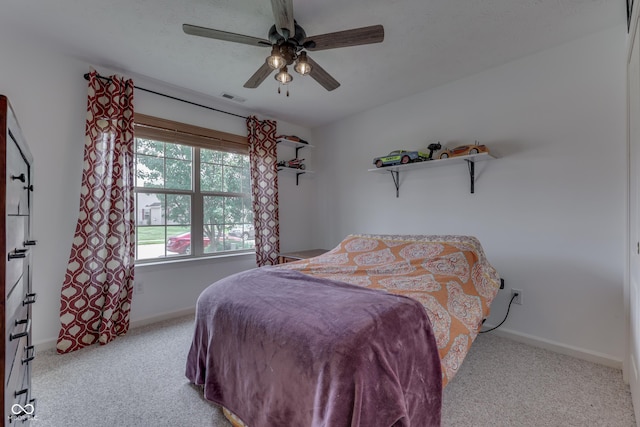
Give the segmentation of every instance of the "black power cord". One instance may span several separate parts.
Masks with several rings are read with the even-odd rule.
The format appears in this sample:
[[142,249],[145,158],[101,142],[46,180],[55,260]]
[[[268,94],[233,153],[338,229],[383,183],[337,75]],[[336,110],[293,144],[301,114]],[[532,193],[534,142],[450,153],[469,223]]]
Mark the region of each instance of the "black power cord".
[[508,306],[507,312],[503,320],[496,326],[490,329],[483,331],[479,331],[479,333],[486,333],[494,330],[501,326],[506,320],[509,314],[510,308],[515,298],[520,294],[514,292]]

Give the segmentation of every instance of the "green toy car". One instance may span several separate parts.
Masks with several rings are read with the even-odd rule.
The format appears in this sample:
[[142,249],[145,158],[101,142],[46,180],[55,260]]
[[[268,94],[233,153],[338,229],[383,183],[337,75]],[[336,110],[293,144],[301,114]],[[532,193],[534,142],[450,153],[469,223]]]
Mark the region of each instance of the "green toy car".
[[378,168],[385,166],[389,166],[401,164],[407,164],[413,162],[418,162],[428,160],[431,158],[430,152],[429,154],[422,152],[418,151],[396,150],[391,152],[386,156],[378,157],[374,158],[373,163]]

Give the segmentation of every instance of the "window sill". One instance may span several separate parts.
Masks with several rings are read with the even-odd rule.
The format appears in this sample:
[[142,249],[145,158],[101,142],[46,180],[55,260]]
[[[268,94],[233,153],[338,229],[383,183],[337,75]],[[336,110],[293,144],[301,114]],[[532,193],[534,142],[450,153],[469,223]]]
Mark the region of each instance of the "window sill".
[[249,256],[255,257],[255,251],[250,251],[246,252],[239,252],[226,254],[195,257],[184,257],[176,259],[148,260],[139,260],[135,262],[135,267],[136,269],[148,267],[161,266],[165,266],[173,264],[179,264],[195,262],[201,262],[205,263],[212,262],[220,262],[236,258],[243,258]]

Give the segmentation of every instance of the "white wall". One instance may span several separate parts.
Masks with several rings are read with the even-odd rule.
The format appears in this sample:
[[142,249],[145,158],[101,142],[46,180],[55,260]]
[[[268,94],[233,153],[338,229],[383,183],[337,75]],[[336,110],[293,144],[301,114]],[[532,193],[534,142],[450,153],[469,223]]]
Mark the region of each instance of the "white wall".
[[[89,70],[90,64],[10,36],[0,37],[0,91],[9,97],[35,159],[35,177],[33,237],[40,241],[34,252],[34,290],[39,295],[34,311],[34,343],[48,345],[57,338],[59,327],[59,298],[78,213],[79,193],[82,171],[87,85],[81,76]],[[140,323],[148,319],[193,308],[198,294],[209,284],[220,278],[255,266],[255,255],[244,255],[216,260],[200,260],[153,266],[147,265],[136,268],[136,280],[143,283],[144,292],[134,296],[131,314],[132,321]],[[315,195],[315,180],[301,180],[301,185],[296,187],[290,176],[281,176],[280,197],[282,250],[306,248],[313,235],[308,219]],[[244,120],[136,90],[134,104],[137,112],[245,135],[246,129]],[[187,99],[224,110],[247,114],[234,105],[215,105],[212,100],[199,99],[194,93],[182,93],[175,88],[164,87],[157,82],[134,76],[135,85]],[[310,140],[310,130],[279,121],[278,132],[297,135]],[[108,69],[95,66],[103,74],[108,74]]]
[[[624,348],[623,300],[626,162],[625,91],[626,28],[621,26],[487,71],[362,113],[314,131],[319,168],[318,181],[317,246],[333,247],[348,233],[472,234],[480,239],[489,259],[506,281],[507,289],[498,294],[489,323],[497,324],[505,314],[511,287],[523,290],[523,306],[514,306],[504,328],[520,335],[576,349],[620,364]],[[432,141],[453,146],[477,141],[484,143],[501,158],[477,164],[476,194],[469,194],[469,178],[465,164],[421,169],[402,174],[399,199],[389,175],[367,172],[373,158],[398,148],[423,149]]]
[[[622,304],[625,179],[625,29],[617,28],[492,69],[457,82],[386,105],[312,132],[279,122],[279,132],[297,134],[317,146],[309,155],[317,175],[301,178],[297,187],[293,176],[280,176],[282,250],[306,249],[311,245],[331,248],[350,232],[455,234],[475,234],[510,287],[522,289],[524,305],[514,307],[504,328],[616,360],[622,359],[624,325]],[[34,314],[34,342],[47,342],[57,337],[60,287],[63,279],[77,215],[83,151],[86,87],[81,75],[88,71],[88,63],[9,37],[0,37],[0,92],[9,96],[36,161],[34,235],[40,242],[35,251],[34,287],[39,299]],[[132,318],[135,322],[192,307],[200,290],[218,278],[254,266],[253,256],[213,261],[195,261],[169,266],[146,266],[136,269],[136,278],[144,283],[145,292],[133,299]],[[372,158],[396,148],[424,148],[433,140],[448,144],[471,143],[476,139],[487,144],[501,158],[478,165],[477,193],[471,196],[465,165],[424,169],[404,174],[398,200],[390,176],[367,172]],[[136,91],[136,111],[242,134],[244,121]],[[491,324],[504,315],[509,288],[496,298]],[[159,90],[158,83],[135,79],[137,85]],[[163,91],[180,96],[170,87]]]

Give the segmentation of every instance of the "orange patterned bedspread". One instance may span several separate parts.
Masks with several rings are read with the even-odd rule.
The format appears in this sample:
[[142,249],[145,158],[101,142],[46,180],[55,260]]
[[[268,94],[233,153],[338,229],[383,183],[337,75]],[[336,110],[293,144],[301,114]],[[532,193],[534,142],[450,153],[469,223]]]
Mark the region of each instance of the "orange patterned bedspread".
[[390,293],[404,295],[419,301],[425,307],[435,333],[441,362],[443,377],[443,387],[454,377],[482,325],[482,320],[488,317],[490,305],[500,288],[500,278],[496,271],[488,262],[479,241],[474,237],[467,236],[391,235],[350,235],[331,251],[317,257],[281,265],[281,268],[293,269],[309,275],[331,279],[369,288],[383,289]]

